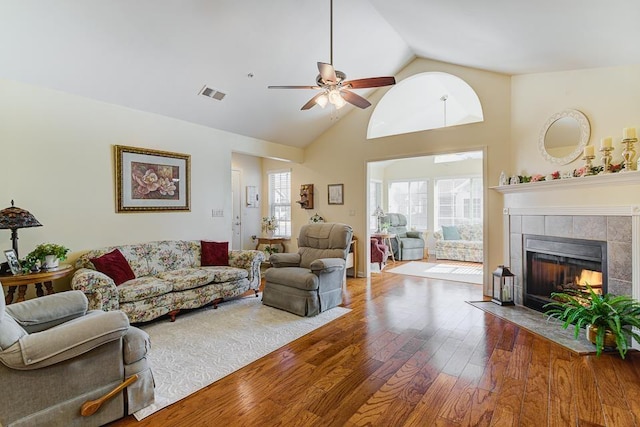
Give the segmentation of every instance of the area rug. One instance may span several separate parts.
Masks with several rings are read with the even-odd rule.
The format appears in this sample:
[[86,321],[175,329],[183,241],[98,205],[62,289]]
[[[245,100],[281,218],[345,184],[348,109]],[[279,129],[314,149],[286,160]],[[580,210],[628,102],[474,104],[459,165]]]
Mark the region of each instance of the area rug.
[[514,324],[532,333],[554,342],[579,355],[586,355],[595,353],[595,347],[586,339],[584,329],[581,330],[577,340],[573,337],[575,329],[571,326],[567,329],[562,329],[562,322],[556,319],[550,319],[542,313],[526,307],[520,306],[501,306],[489,301],[466,301],[471,305],[482,310]]
[[310,318],[302,317],[263,305],[260,298],[249,297],[221,303],[216,310],[211,307],[180,314],[173,323],[163,319],[140,327],[150,335],[151,345],[149,360],[156,384],[155,403],[134,413],[135,418],[140,420],[249,364],[296,339],[348,313],[350,309],[337,307]]
[[470,283],[481,285],[483,282],[483,269],[481,264],[475,265],[459,265],[443,263],[431,263],[416,261],[412,261],[391,269],[387,272],[398,274],[402,274],[436,279],[449,280],[461,282]]

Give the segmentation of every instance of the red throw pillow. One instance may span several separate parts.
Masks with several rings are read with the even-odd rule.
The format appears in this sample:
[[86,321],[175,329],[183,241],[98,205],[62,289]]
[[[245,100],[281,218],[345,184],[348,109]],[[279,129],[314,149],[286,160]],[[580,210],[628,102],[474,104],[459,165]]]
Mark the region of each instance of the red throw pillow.
[[228,242],[201,241],[201,266],[228,266],[229,262],[228,249]]
[[112,278],[117,286],[127,281],[135,278],[135,275],[132,270],[127,261],[118,249],[114,249],[114,250],[99,257],[90,259],[97,271],[101,272]]

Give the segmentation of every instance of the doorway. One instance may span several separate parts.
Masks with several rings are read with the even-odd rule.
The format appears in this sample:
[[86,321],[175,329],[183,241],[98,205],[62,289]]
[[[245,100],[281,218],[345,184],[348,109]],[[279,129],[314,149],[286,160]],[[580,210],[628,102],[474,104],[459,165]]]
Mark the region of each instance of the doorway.
[[[451,153],[402,158],[368,162],[367,166],[368,242],[372,236],[377,235],[382,231],[394,228],[385,221],[397,220],[398,215],[387,214],[400,214],[409,234],[421,233],[425,241],[424,258],[419,260],[409,257],[417,262],[438,263],[474,262],[483,270],[485,240],[482,233],[484,222],[485,163],[483,150],[474,150]],[[473,260],[462,258],[458,260],[456,251],[443,252],[442,248],[453,242],[443,243],[443,228],[459,227],[466,232],[469,227],[481,232],[474,235],[473,249]],[[386,266],[366,262],[367,275],[395,267],[393,262],[387,262]],[[371,260],[371,248],[367,244],[367,260]],[[394,244],[395,256],[397,260],[398,244]],[[460,241],[465,251],[470,245]],[[447,240],[457,240],[447,235]]]
[[242,208],[241,185],[241,172],[238,170],[232,170],[232,234],[231,249],[242,250]]

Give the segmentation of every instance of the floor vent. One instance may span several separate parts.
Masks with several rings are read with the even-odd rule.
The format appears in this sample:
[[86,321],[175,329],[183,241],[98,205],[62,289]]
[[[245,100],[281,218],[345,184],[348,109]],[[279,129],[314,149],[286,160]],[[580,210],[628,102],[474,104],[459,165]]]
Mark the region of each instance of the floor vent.
[[226,96],[226,93],[224,93],[215,89],[209,87],[205,85],[198,94],[200,95],[214,99],[220,101]]

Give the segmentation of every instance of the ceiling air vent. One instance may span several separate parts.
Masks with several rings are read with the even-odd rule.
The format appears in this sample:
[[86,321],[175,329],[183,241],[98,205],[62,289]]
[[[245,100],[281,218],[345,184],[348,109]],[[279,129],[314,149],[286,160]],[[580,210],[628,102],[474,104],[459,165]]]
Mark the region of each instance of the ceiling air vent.
[[204,96],[220,101],[226,96],[226,93],[224,93],[215,89],[209,87],[205,85],[201,90],[198,94]]

